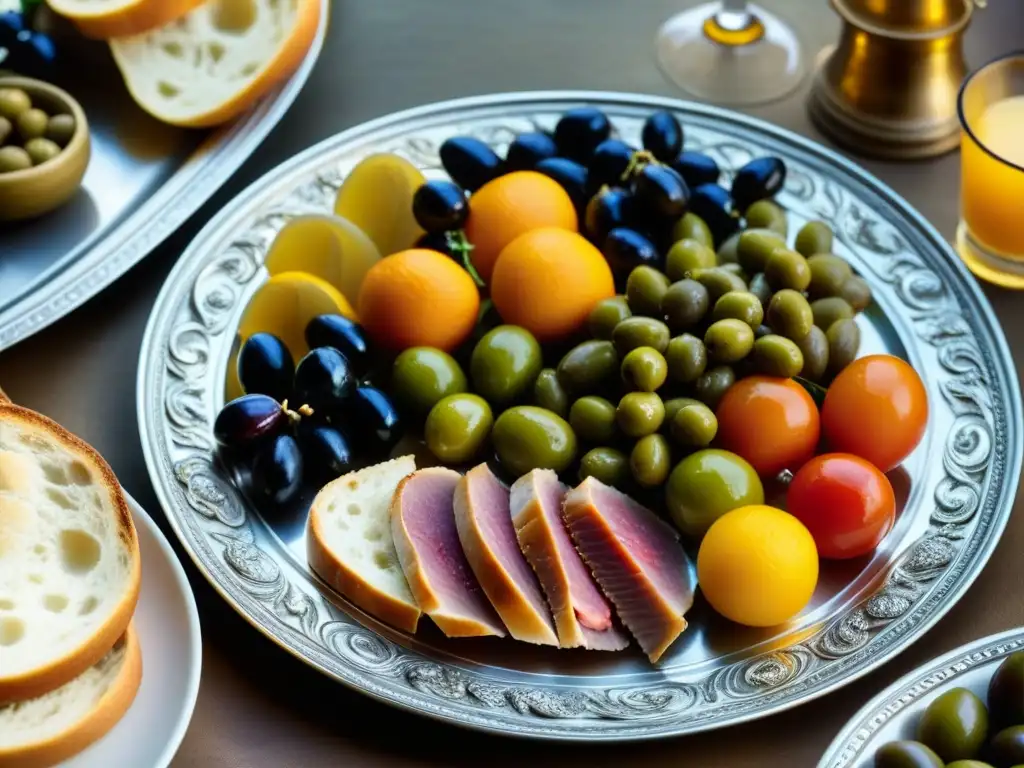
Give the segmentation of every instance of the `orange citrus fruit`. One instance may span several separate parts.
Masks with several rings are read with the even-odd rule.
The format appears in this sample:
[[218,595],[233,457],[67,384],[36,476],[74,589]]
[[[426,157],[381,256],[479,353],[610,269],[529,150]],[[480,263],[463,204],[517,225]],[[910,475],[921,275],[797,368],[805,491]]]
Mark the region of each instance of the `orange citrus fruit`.
[[469,274],[449,258],[439,252],[427,249],[410,249],[385,257],[369,269],[361,287],[358,304],[360,321],[375,342],[389,349],[397,351],[416,346],[426,346],[451,351],[470,335],[476,323],[480,302],[478,290]]
[[472,195],[469,203],[470,213],[465,228],[466,235],[473,248],[471,255],[472,264],[483,279],[489,282],[499,255],[506,246],[523,233],[543,227],[556,227],[574,232],[578,229],[577,215],[571,199],[562,187],[552,179],[536,171],[518,171],[501,176],[487,183]]
[[540,341],[557,340],[571,334],[583,325],[594,306],[600,301],[616,295],[612,273],[604,257],[598,249],[578,233],[554,227],[547,227],[526,232],[511,242],[501,253],[494,268],[491,284],[491,297],[499,314],[505,322],[526,328]]

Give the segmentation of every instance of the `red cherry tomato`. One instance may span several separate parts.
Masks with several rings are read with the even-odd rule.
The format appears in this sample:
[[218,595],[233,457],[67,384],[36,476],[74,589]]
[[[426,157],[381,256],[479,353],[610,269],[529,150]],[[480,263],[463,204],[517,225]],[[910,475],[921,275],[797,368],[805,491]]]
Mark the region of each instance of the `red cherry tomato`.
[[737,454],[749,462],[761,476],[773,476],[785,469],[795,471],[814,454],[820,435],[819,413],[813,400],[804,388],[791,379],[751,376],[738,381],[728,390],[719,403],[716,413],[718,422],[717,443],[720,447]]
[[874,550],[891,529],[895,518],[895,496],[889,480],[870,462],[850,454],[833,453],[819,456],[806,463],[794,476],[787,491],[787,509],[806,526],[814,538],[820,557],[828,559],[845,559],[859,556]]
[[905,361],[889,355],[875,355],[855,360],[837,376],[828,389],[822,409],[822,427],[829,446],[832,450],[854,454],[868,460],[884,473],[899,465],[914,449],[922,439],[927,424],[928,406],[926,389],[916,371]]

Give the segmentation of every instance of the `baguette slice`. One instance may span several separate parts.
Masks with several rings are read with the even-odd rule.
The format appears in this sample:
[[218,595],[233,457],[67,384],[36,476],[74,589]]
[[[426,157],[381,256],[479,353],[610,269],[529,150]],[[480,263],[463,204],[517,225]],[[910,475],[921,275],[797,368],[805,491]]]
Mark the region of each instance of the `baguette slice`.
[[307,558],[311,568],[333,588],[361,608],[386,623],[410,633],[415,632],[422,614],[399,563],[390,521],[390,505],[399,483],[416,469],[413,456],[404,456],[338,478],[321,489],[312,505],[308,519],[307,542]]
[[131,94],[140,107],[164,122],[185,127],[207,127],[224,123],[245,111],[298,68],[315,40],[320,21],[321,0],[209,0],[178,20],[146,33],[110,40],[111,51]]
[[106,655],[74,680],[39,697],[0,707],[0,764],[6,768],[46,768],[70,758],[101,738],[115,726],[129,709],[139,689],[142,675],[142,656],[134,626],[130,625],[126,632]]
[[141,582],[140,557],[136,532],[121,488],[108,464],[93,449],[50,420],[30,410],[9,404],[0,405],[0,703],[34,698],[73,680],[101,659],[126,630],[137,601]]
[[47,0],[48,5],[57,13],[70,19],[84,36],[100,39],[141,34],[174,21],[201,4],[205,0]]

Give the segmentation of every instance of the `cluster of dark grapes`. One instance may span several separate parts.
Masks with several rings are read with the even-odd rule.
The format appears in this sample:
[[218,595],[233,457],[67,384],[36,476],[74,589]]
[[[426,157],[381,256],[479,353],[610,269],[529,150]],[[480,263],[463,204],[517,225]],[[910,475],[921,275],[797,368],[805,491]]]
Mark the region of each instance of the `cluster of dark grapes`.
[[389,396],[366,380],[371,367],[371,351],[363,327],[339,315],[324,315],[314,318],[304,331],[310,351],[296,365],[286,345],[275,335],[259,332],[245,341],[238,355],[238,377],[245,394],[225,405],[215,421],[214,434],[222,462],[245,479],[246,489],[256,501],[283,506],[296,498],[304,482],[317,487],[349,471],[360,457],[373,461],[386,456],[402,435],[399,415]]

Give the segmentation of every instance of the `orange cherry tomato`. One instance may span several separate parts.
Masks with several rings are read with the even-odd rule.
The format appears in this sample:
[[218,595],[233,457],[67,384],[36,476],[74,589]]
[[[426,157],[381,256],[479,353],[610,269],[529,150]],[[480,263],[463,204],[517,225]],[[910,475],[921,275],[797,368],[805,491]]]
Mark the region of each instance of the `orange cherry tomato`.
[[884,473],[899,465],[916,447],[924,435],[928,417],[927,392],[917,372],[905,361],[890,355],[873,355],[854,361],[837,376],[828,389],[822,409],[822,427],[831,450],[857,455],[869,461]]
[[850,454],[833,453],[814,457],[796,473],[787,490],[787,509],[807,527],[814,539],[820,557],[827,559],[845,559],[859,556],[874,550],[892,528],[895,518],[895,498],[893,489],[887,477],[868,461]]
[[717,444],[747,460],[761,476],[772,476],[785,469],[795,471],[814,455],[820,435],[819,413],[813,399],[803,387],[791,379],[751,376],[736,382],[726,393],[718,405],[716,416],[718,421]]

